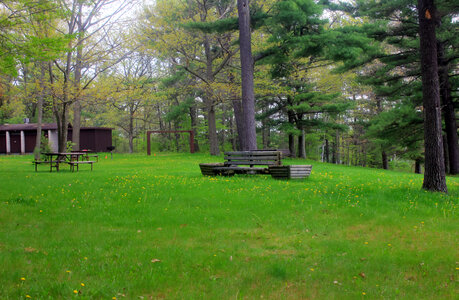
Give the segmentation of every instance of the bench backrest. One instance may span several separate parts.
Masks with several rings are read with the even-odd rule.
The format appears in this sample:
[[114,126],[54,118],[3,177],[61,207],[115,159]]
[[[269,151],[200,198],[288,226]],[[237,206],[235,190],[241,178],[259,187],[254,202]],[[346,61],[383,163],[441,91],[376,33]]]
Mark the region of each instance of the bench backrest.
[[280,151],[269,151],[255,150],[253,151],[244,151],[224,152],[224,158],[225,160],[224,165],[227,166],[248,165],[252,167],[253,166],[260,165],[260,166],[264,165],[266,166],[281,165],[281,159],[282,155]]

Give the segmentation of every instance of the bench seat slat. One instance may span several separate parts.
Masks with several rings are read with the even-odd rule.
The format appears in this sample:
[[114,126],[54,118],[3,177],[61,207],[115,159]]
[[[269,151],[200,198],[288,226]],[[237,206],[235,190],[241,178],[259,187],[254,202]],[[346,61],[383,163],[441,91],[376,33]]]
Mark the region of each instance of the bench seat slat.
[[227,156],[237,155],[238,156],[265,156],[269,155],[280,156],[280,152],[278,151],[234,151],[232,152],[225,152],[224,155]]
[[227,160],[246,160],[250,159],[257,160],[276,160],[280,159],[276,156],[225,156],[224,159]]
[[278,164],[276,162],[268,161],[263,162],[257,161],[228,161],[224,163],[226,164],[224,165],[274,165]]

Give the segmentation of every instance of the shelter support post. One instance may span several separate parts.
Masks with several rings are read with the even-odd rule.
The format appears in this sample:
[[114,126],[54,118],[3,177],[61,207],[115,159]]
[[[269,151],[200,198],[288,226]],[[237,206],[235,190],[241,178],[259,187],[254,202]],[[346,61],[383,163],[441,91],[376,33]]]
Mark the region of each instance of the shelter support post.
[[20,131],[20,135],[21,149],[21,154],[25,154],[25,136],[24,131]]
[[11,142],[10,135],[9,131],[6,131],[6,153],[9,154],[11,153]]

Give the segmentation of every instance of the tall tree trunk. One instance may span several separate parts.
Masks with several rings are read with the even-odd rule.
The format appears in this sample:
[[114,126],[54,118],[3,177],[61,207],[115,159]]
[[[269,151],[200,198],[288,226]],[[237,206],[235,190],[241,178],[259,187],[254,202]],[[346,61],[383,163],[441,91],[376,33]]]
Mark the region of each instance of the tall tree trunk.
[[449,158],[448,145],[447,136],[445,135],[442,136],[443,140],[443,148],[444,158],[445,172],[448,173],[449,171]]
[[[242,150],[245,149],[245,131],[244,127],[245,127],[243,111],[242,106],[242,101],[239,96],[235,92],[231,91],[232,106],[233,108],[237,132],[238,150]],[[231,84],[235,84],[235,80],[233,74],[229,74],[229,80]]]
[[237,0],[239,23],[239,37],[240,47],[241,69],[242,99],[242,106],[243,108],[245,136],[246,141],[244,144],[244,150],[257,150],[255,115],[255,101],[253,75],[253,60],[251,46],[251,34],[250,19],[249,0]]
[[329,163],[330,150],[329,149],[329,140],[327,139],[325,139],[325,155],[324,153],[325,159],[324,158],[325,162]]
[[444,55],[444,47],[442,43],[438,41],[437,43],[439,71],[440,97],[442,106],[443,116],[445,124],[446,139],[447,143],[445,145],[447,149],[448,161],[445,158],[445,163],[449,163],[449,173],[454,175],[459,173],[459,147],[456,121],[454,107],[451,92],[451,86],[449,80],[449,65],[447,60]]
[[81,117],[80,87],[81,76],[82,66],[82,56],[83,46],[84,30],[82,22],[82,12],[83,2],[78,3],[79,7],[76,23],[77,21],[78,30],[79,34],[78,35],[76,49],[76,59],[74,67],[74,80],[73,103],[74,101],[73,110],[73,117],[72,140],[73,144],[72,149],[76,151],[80,150],[80,139]]
[[338,131],[336,131],[335,140],[333,150],[333,163],[338,164],[340,164],[340,136]]
[[415,160],[415,174],[421,174],[422,170],[421,172],[421,159],[419,158]]
[[[268,123],[267,117],[262,120],[262,139],[263,149],[269,149],[270,143],[270,129]],[[264,113],[266,112],[266,108],[267,107],[263,106],[262,111]]]
[[233,117],[230,117],[229,120],[229,133],[231,138],[230,139],[231,147],[232,151],[237,151],[237,141],[236,134],[237,130],[235,127],[235,123]]
[[424,114],[425,162],[425,170],[423,188],[430,191],[447,192],[445,173],[442,134],[441,111],[439,87],[436,35],[437,12],[433,0],[418,0],[419,25],[422,83]]
[[[197,109],[196,104],[192,104],[194,105],[190,106],[190,111],[191,129],[193,131],[195,138],[197,135],[197,125],[198,127],[197,118],[198,120],[197,113]],[[196,138],[194,140],[194,148],[195,152],[199,152],[199,144]]]
[[241,100],[236,98],[233,98],[232,103],[236,125],[238,140],[238,150],[241,150],[246,149],[245,143],[246,139],[245,137],[244,120]]
[[350,141],[348,138],[347,145],[347,150],[346,157],[347,165],[349,166],[351,165],[350,156]]
[[34,156],[35,160],[40,160],[40,155],[42,131],[43,108],[43,104],[45,96],[46,90],[45,81],[45,77],[46,67],[43,62],[39,62],[38,65],[40,71],[39,82],[40,88],[37,101],[37,124],[36,139],[36,143],[34,151]]
[[[296,151],[295,146],[294,135],[291,133],[289,133],[288,138],[289,146],[289,150],[291,157],[296,157]],[[288,115],[288,119],[289,123],[293,126],[295,122],[294,113],[294,112],[290,110],[289,109],[287,113]]]
[[208,126],[208,138],[210,146],[210,154],[213,155],[219,155],[219,151],[218,140],[216,124],[216,117],[215,108],[212,101],[210,93],[206,93],[206,98],[210,97],[210,99],[205,99],[206,105],[207,116]]
[[[216,120],[216,116],[214,102],[214,98],[210,89],[211,87],[207,85],[205,92],[204,100],[206,108],[208,127],[208,137],[211,155],[219,155],[219,151],[217,131]],[[209,84],[210,83],[214,82],[214,78],[212,64],[212,53],[210,47],[210,43],[209,38],[206,34],[204,41],[204,47],[206,58],[206,78]]]
[[301,133],[298,137],[298,156],[301,158],[306,159],[305,139],[305,132],[303,128],[300,128],[301,132]]
[[133,153],[134,149],[134,142],[133,144],[134,138],[134,113],[132,108],[130,107],[129,123],[128,128],[129,149],[129,153]]
[[387,153],[383,150],[381,155],[382,159],[382,165],[383,169],[388,170],[389,168],[388,164],[388,160]]

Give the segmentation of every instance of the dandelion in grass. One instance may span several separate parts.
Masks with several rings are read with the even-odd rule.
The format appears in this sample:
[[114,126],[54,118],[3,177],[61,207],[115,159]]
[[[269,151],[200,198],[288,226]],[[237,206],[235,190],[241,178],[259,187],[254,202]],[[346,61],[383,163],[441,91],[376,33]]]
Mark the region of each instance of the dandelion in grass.
[[31,298],[31,296],[29,295],[24,296],[27,298]]
[[25,281],[27,279],[25,277],[21,277],[20,279],[21,281]]
[[81,283],[81,286],[84,287],[86,285],[83,283]]
[[77,290],[73,290],[73,293],[76,294],[79,292]]

